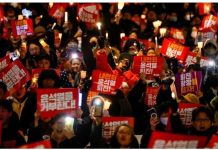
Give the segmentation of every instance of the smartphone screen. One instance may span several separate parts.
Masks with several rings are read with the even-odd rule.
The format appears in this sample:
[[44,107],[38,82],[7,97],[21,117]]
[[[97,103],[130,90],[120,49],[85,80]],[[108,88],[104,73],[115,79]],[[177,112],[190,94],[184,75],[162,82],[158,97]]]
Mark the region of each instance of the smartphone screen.
[[82,105],[82,93],[79,93],[79,102],[78,106],[81,107]]
[[97,117],[101,117],[102,115],[103,108],[102,105],[95,105],[94,108],[94,116]]

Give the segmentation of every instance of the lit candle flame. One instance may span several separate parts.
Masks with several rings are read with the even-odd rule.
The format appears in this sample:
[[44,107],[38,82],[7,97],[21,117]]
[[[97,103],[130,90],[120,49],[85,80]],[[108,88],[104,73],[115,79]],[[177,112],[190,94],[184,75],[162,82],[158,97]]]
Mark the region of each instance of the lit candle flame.
[[120,38],[123,39],[121,38],[125,37],[125,33],[120,33]]
[[125,4],[123,2],[119,2],[118,5],[118,10],[122,10],[122,8],[123,8]]
[[162,21],[158,20],[156,21],[155,22],[154,20],[153,25],[155,28],[159,28],[160,25],[161,27]]
[[50,9],[53,5],[53,3],[51,1],[49,4]]
[[101,22],[97,22],[96,24],[98,28],[98,30],[101,30],[101,24],[102,26]]
[[65,22],[68,22],[68,12],[65,12]]
[[162,38],[166,33],[167,29],[168,28],[160,28],[160,34]]

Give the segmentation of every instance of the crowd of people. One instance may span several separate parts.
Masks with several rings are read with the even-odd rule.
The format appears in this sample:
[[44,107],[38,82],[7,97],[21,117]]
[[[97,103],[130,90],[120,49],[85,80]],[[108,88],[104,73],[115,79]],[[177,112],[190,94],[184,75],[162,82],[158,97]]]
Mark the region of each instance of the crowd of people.
[[[198,37],[204,15],[199,15],[197,3],[156,3],[125,3],[123,10],[118,10],[117,3],[106,3],[98,4],[100,11],[99,20],[103,24],[100,30],[95,24],[88,24],[78,19],[77,13],[78,3],[70,4],[65,8],[68,13],[68,22],[66,23],[63,18],[53,18],[49,13],[50,4],[46,3],[14,4],[1,4],[5,16],[0,22],[0,57],[2,58],[12,53],[11,63],[15,56],[28,71],[31,75],[33,69],[43,69],[36,82],[29,81],[7,95],[9,89],[1,78],[0,87],[0,122],[2,126],[2,133],[0,143],[0,148],[16,148],[23,145],[44,140],[50,140],[52,148],[147,148],[152,134],[155,131],[179,134],[202,136],[207,136],[207,143],[215,133],[217,134],[216,112],[218,108],[218,99],[217,95],[218,85],[218,54],[217,39],[207,39],[200,50],[196,41]],[[65,118],[71,114],[60,113],[54,117],[45,119],[41,118],[37,105],[37,96],[36,89],[58,89],[61,88],[79,88],[82,95],[81,105],[77,112],[79,117],[74,118],[73,126],[67,126]],[[185,39],[184,45],[197,55],[195,63],[186,66],[174,57],[170,58],[162,55],[160,50],[164,39],[152,23],[159,19],[162,23],[160,27],[167,27],[165,38],[170,36],[169,29],[173,27],[183,31]],[[100,94],[96,95],[88,102],[88,94],[92,85],[92,70],[98,70],[123,77],[125,81],[119,89],[115,89],[115,95]],[[175,76],[180,73],[193,72],[201,71],[203,75],[201,83],[201,89],[195,93],[190,93],[176,97],[172,93],[171,85],[174,85]],[[164,60],[164,66],[159,77],[148,76],[144,73],[135,74],[132,70],[134,56],[161,56]],[[34,30],[34,35],[22,35],[18,37],[13,36],[10,22],[18,18],[24,8],[31,10]],[[105,140],[102,134],[102,120],[103,116],[118,117],[134,117],[134,127],[127,124],[122,124],[117,127],[110,141]],[[178,112],[179,103],[193,103],[201,105],[192,111],[191,126],[187,127],[183,123]],[[144,103],[147,88],[154,85],[160,87],[156,100],[156,104],[152,107],[155,112],[156,116],[152,116],[149,112],[151,108]],[[200,66],[202,56],[214,61],[213,66]],[[103,103],[100,115],[95,115],[95,103],[98,99]],[[218,9],[215,4],[211,4],[210,14],[217,15]],[[127,40],[122,46],[120,34],[125,33]],[[150,44],[144,45],[137,39],[148,40]],[[137,141],[136,135],[142,135],[141,139]],[[60,74],[56,73],[55,69],[60,69]],[[110,106],[106,108],[106,99]],[[44,44],[39,40],[44,39]],[[218,27],[218,21],[214,26]]]

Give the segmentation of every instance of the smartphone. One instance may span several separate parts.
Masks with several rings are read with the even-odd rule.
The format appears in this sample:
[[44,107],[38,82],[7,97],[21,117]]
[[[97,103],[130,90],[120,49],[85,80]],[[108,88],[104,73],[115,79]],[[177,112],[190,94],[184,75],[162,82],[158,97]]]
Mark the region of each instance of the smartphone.
[[74,118],[70,117],[67,116],[65,119],[65,126],[70,129],[73,130],[74,120]]
[[40,39],[39,41],[42,46],[45,47],[47,46],[47,43],[43,40],[45,39]]
[[81,107],[82,105],[82,93],[79,93],[79,102],[78,106]]
[[158,116],[155,108],[153,107],[147,110],[147,111],[151,118],[157,118]]
[[103,106],[101,105],[95,105],[94,108],[94,117],[102,117],[103,113]]

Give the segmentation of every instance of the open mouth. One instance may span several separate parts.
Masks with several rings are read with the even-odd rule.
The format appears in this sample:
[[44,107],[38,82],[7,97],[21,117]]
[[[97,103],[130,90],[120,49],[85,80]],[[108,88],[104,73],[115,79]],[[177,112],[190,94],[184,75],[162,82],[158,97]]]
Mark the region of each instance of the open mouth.
[[200,127],[200,130],[203,131],[205,130],[205,127]]
[[56,130],[58,134],[61,134],[63,130]]

